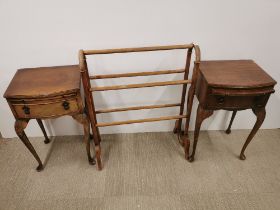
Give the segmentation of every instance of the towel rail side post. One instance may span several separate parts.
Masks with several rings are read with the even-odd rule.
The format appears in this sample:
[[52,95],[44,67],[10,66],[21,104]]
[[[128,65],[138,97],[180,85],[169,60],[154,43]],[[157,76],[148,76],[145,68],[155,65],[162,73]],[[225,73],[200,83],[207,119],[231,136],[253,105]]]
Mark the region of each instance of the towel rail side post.
[[[192,53],[193,48],[189,48],[187,52],[186,63],[185,65],[184,80],[187,80],[189,75],[189,71],[191,59]],[[185,101],[186,96],[187,84],[184,84],[182,88],[182,91],[181,102],[179,115],[182,115],[184,111]],[[178,134],[178,136],[179,138],[181,134],[182,124],[182,119],[178,119],[175,123],[175,126],[173,132]]]
[[188,92],[187,105],[186,122],[184,132],[184,140],[183,138],[185,154],[185,159],[189,160],[189,151],[190,143],[188,138],[189,126],[192,109],[194,96],[195,92],[196,85],[200,62],[201,58],[200,49],[198,45],[194,45],[195,55],[195,59],[194,64],[192,77],[191,81],[192,81]]
[[93,134],[93,138],[95,146],[95,151],[97,163],[97,168],[98,170],[102,170],[101,154],[101,150],[100,143],[101,139],[99,129],[96,125],[97,123],[93,98],[92,94],[90,90],[91,86],[89,78],[89,74],[86,59],[86,57],[82,49],[79,52],[79,63],[82,79],[84,90],[86,107],[87,109],[87,114],[90,120],[90,122]]

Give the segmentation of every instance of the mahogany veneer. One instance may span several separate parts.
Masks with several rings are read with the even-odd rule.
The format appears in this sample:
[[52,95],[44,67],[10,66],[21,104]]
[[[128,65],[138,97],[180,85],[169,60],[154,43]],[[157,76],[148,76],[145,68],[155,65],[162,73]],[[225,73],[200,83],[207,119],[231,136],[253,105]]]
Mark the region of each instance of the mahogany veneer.
[[201,61],[200,63],[195,93],[199,101],[196,118],[194,138],[193,149],[192,154],[188,157],[191,163],[194,159],[200,128],[203,121],[205,119],[212,115],[214,110],[218,110],[221,109],[233,111],[229,126],[225,133],[230,133],[231,126],[238,110],[252,109],[254,114],[257,116],[257,120],[242,149],[240,155],[240,159],[245,160],[246,158],[244,154],[246,148],[254,136],[264,120],[266,111],[265,112],[265,107],[270,96],[274,91],[274,88],[276,81],[270,77],[267,73],[252,60],[222,60],[218,61]]
[[15,129],[18,136],[39,163],[37,171],[43,170],[43,165],[38,155],[26,135],[24,131],[30,119],[36,119],[45,137],[45,143],[49,143],[50,141],[47,135],[42,122],[41,119],[54,118],[65,115],[70,115],[76,120],[84,126],[84,141],[85,139],[87,153],[90,164],[95,164],[95,160],[90,156],[89,127],[89,123],[87,117],[84,113],[84,109],[80,93],[80,87],[81,79],[79,66],[75,65],[70,66],[47,67],[35,68],[27,68],[18,70],[9,85],[4,95],[7,100],[10,107],[16,120],[15,125]]

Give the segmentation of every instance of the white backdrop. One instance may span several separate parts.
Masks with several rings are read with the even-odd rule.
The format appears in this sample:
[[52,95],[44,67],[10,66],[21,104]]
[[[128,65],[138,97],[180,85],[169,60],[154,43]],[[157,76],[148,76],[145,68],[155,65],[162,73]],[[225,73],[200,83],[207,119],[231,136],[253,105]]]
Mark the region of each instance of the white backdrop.
[[[158,45],[181,44],[194,42],[200,45],[203,59],[253,59],[269,73],[275,80],[279,81],[280,17],[280,0],[236,0],[232,1],[216,0],[209,1],[171,0],[144,0],[140,1],[132,0],[107,1],[87,0],[82,1],[64,0],[56,1],[52,0],[46,1],[27,0],[23,1],[9,0],[0,0],[0,70],[1,74],[0,93],[2,97],[10,81],[18,68],[29,67],[64,65],[78,63],[78,49],[98,49]],[[184,51],[175,51],[169,53],[165,52],[132,54],[90,57],[89,61],[91,73],[112,73],[130,71],[170,69],[184,66]],[[95,95],[97,107],[112,107],[159,103],[180,101],[181,86],[166,87],[126,90]],[[103,133],[126,132],[168,131],[173,129],[174,122],[164,122],[140,124],[112,127],[100,130]],[[81,127],[69,117],[63,117],[59,119],[49,120],[46,123],[48,131],[51,135],[69,135],[82,133]],[[100,120],[105,121],[138,118],[143,118],[155,116],[177,114],[176,108],[111,114],[104,115]],[[262,128],[280,128],[280,122],[279,106],[280,102],[279,85],[276,85],[276,94],[273,94],[267,106],[267,116]],[[0,97],[0,131],[4,137],[14,137],[14,119],[6,101]],[[224,111],[218,111],[202,125],[202,129],[224,129],[230,115]],[[251,128],[255,121],[255,116],[248,110],[238,114],[232,128],[243,129]],[[120,84],[126,81],[133,83],[142,82],[160,81],[168,79],[179,79],[181,75],[175,76],[168,76],[100,81],[99,84]],[[28,136],[42,136],[41,132],[36,122],[31,122],[27,130]],[[196,107],[195,103],[190,126],[193,128]]]

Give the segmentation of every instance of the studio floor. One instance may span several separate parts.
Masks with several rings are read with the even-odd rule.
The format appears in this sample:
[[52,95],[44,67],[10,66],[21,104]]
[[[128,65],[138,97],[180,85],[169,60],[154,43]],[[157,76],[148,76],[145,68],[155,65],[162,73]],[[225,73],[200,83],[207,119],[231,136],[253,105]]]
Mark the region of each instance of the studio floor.
[[271,210],[280,208],[280,129],[273,130],[260,130],[246,150],[247,161],[238,160],[238,156],[249,130],[233,130],[229,136],[222,131],[207,131],[201,132],[195,160],[192,164],[185,160],[183,150],[173,133],[146,133],[106,135],[102,135],[102,152],[104,167],[103,171],[97,171],[95,166],[88,165],[84,143],[81,136],[52,137],[52,142],[46,146],[43,142],[43,137],[30,139],[45,164],[45,168],[41,173],[35,170],[37,164],[31,155],[24,146],[17,138],[0,140],[0,210],[21,209],[35,210],[42,209],[118,209],[122,210],[129,209],[208,209],[250,209]]

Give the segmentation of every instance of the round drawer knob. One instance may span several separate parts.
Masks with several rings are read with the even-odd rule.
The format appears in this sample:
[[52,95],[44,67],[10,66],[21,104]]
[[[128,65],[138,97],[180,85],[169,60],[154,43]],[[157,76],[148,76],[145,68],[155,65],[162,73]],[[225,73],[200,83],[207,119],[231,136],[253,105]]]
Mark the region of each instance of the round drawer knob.
[[22,108],[25,114],[30,114],[30,108],[28,106],[24,105],[23,108]]
[[62,103],[62,107],[63,106],[65,110],[69,110],[70,106],[69,107],[69,102],[65,101]]

